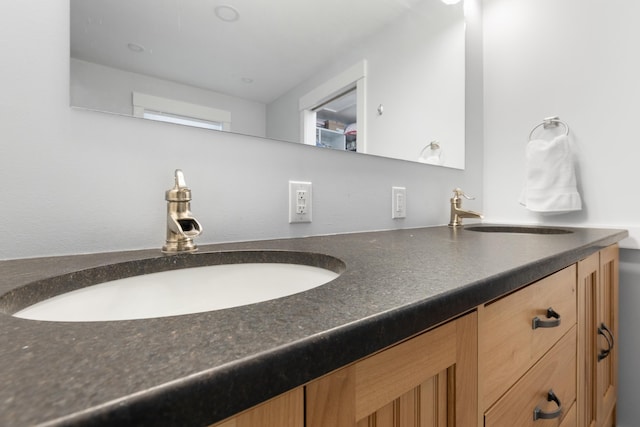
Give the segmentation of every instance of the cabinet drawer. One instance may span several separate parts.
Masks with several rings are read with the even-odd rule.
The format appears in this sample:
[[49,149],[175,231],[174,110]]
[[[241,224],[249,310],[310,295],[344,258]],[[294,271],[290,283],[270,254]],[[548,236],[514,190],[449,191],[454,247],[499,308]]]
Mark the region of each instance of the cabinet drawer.
[[[571,425],[574,404],[576,396],[576,327],[574,326],[563,338],[492,407],[485,414],[485,427],[511,427],[515,426],[522,427],[530,426],[543,427]],[[552,419],[539,418],[535,421],[534,412],[536,408],[547,414],[555,413],[559,415]],[[561,412],[556,402],[547,399],[551,389],[560,402]]]
[[[485,306],[480,320],[479,339],[479,372],[483,380],[481,388],[485,409],[491,405],[560,339],[576,322],[576,285],[577,275],[576,266],[573,265]],[[559,322],[553,317],[547,319],[548,309],[555,311],[560,317]],[[533,323],[534,318],[541,320],[542,324],[534,328]],[[553,326],[554,321],[559,324]]]

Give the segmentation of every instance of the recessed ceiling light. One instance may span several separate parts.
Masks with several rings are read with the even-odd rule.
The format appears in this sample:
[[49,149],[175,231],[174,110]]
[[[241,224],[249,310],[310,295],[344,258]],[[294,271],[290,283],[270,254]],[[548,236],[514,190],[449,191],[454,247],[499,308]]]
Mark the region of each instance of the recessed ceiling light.
[[132,52],[141,53],[145,51],[145,48],[142,46],[138,44],[134,43],[128,43],[127,45],[128,49],[132,51]]
[[451,5],[452,5],[456,4],[460,2],[460,0],[441,0],[444,4]]
[[231,6],[227,5],[220,5],[214,9],[216,16],[223,21],[228,22],[234,22],[239,20],[239,14],[238,10]]

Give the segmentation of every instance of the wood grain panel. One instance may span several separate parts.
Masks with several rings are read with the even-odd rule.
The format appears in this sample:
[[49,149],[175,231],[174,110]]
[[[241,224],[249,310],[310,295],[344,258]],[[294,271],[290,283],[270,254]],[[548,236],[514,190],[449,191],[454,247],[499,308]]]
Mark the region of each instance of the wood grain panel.
[[421,385],[406,393],[358,422],[357,427],[446,427],[449,419],[448,414],[448,374],[449,370],[444,370],[426,381]]
[[477,425],[479,415],[478,398],[478,375],[479,340],[478,327],[478,313],[474,312],[456,320],[457,329],[456,333],[457,341],[457,347],[456,364],[454,368],[449,370],[448,378],[450,386],[448,388],[449,397],[447,401],[449,405],[448,414],[449,418],[447,425],[464,427]]
[[321,427],[336,427],[353,426],[356,419],[355,412],[355,365],[351,365],[312,382],[306,386],[306,420],[308,426]]
[[596,253],[578,263],[578,332],[577,343],[578,353],[577,400],[577,408],[578,426],[595,427],[597,423],[596,363],[597,345],[597,306],[599,282],[599,254]]
[[608,427],[615,423],[615,408],[617,396],[617,377],[618,357],[617,344],[615,340],[618,336],[619,286],[619,251],[617,245],[612,245],[600,251],[600,288],[598,305],[599,311],[599,324],[604,323],[612,333],[614,338],[614,344],[613,348],[608,356],[597,363],[597,374],[598,416],[598,427]]
[[304,389],[300,387],[279,396],[244,412],[230,419],[229,419],[213,425],[216,427],[304,427]]
[[433,377],[420,386],[421,398],[420,418],[421,422],[420,427],[442,427],[447,426],[449,416],[448,411],[454,409],[453,405],[448,405],[449,393],[448,387],[449,383],[448,377],[450,370],[448,369]]
[[376,411],[387,403],[396,399],[407,391],[411,390],[439,372],[456,363],[456,322],[450,322],[431,331],[425,333],[364,360],[356,364],[356,419],[362,418]]
[[577,403],[574,403],[569,410],[560,425],[560,427],[578,427],[577,420]]
[[456,425],[464,427],[475,425],[478,418],[477,409],[477,316],[474,312],[399,344],[308,384],[306,391],[307,413],[307,427],[451,427]]

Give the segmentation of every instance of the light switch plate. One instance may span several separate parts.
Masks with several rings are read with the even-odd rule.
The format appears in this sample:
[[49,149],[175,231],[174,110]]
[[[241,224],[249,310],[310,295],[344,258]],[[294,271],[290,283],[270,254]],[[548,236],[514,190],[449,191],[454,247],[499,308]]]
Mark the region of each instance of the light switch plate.
[[406,187],[392,187],[392,218],[397,219],[406,218]]
[[307,223],[312,222],[312,182],[289,181],[289,223]]

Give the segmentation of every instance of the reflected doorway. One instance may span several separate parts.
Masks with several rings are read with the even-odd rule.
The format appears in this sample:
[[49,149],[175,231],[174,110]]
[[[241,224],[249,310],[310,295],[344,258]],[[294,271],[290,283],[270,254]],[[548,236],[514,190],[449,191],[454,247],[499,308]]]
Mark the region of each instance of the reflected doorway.
[[357,91],[355,87],[318,106],[312,110],[316,115],[315,121],[316,125],[316,146],[337,149],[347,151],[357,151]]
[[366,140],[366,77],[367,61],[363,59],[355,64],[325,81],[306,94],[299,98],[299,110],[301,114],[301,138],[305,144],[342,150],[363,153],[367,153]]

